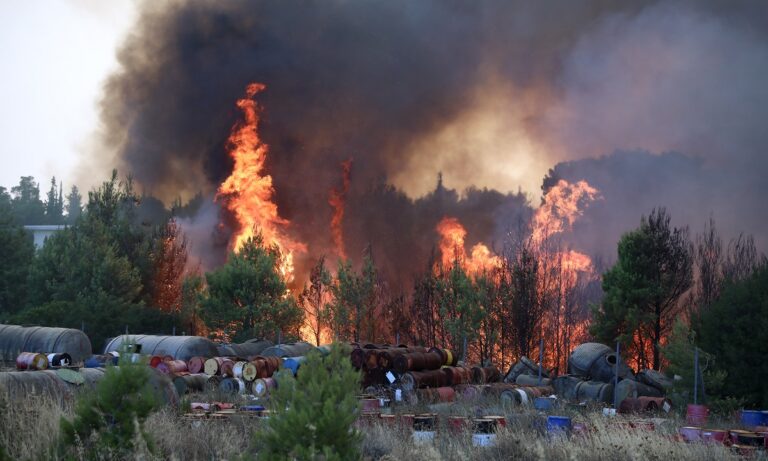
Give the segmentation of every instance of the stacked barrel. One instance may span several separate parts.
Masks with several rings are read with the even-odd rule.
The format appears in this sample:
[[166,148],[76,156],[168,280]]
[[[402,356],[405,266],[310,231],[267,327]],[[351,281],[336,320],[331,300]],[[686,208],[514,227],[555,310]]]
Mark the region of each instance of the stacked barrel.
[[353,343],[350,358],[354,367],[361,370],[363,374],[363,387],[391,386],[405,393],[403,397],[412,400],[421,400],[426,402],[453,401],[456,396],[455,386],[475,384],[484,385],[500,381],[500,371],[494,367],[476,367],[472,368],[459,365],[457,355],[450,350],[433,347],[411,346],[401,345],[397,346],[368,344],[361,345]]

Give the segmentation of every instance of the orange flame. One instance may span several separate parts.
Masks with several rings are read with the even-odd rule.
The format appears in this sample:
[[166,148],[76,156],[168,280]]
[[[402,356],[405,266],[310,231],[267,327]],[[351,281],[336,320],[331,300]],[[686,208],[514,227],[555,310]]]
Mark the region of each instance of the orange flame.
[[258,83],[252,83],[247,86],[245,97],[237,101],[237,105],[243,112],[244,120],[235,124],[228,140],[229,153],[234,161],[234,167],[232,173],[221,185],[218,191],[217,200],[222,200],[227,209],[233,213],[241,228],[233,235],[230,245],[234,251],[238,251],[249,238],[260,232],[266,244],[277,246],[281,253],[280,270],[287,283],[292,281],[294,272],[293,263],[294,252],[306,252],[306,246],[289,238],[285,233],[285,228],[289,225],[289,221],[279,216],[277,206],[273,199],[274,189],[271,176],[263,171],[269,147],[260,140],[258,133],[259,116],[262,109],[253,99],[255,95],[265,89],[265,85]]
[[543,204],[534,212],[532,227],[532,237],[535,244],[540,245],[553,234],[560,233],[571,228],[576,219],[583,215],[583,209],[586,203],[593,201],[598,197],[598,191],[583,180],[577,182],[573,184],[561,179],[558,183],[549,190],[543,199]]
[[[543,199],[543,203],[534,214],[532,222],[532,238],[534,245],[542,247],[550,237],[571,229],[575,221],[581,216],[586,205],[599,197],[599,191],[583,180],[573,183],[560,179],[547,193]],[[565,290],[576,285],[578,272],[589,273],[593,271],[591,257],[574,250],[568,250],[557,254],[565,280]]]
[[342,259],[346,259],[346,254],[344,245],[342,224],[345,208],[345,203],[346,195],[349,189],[350,183],[350,175],[352,163],[352,159],[341,162],[342,174],[342,189],[332,188],[329,194],[329,203],[333,210],[333,215],[331,221],[331,231],[338,255]]
[[486,245],[479,243],[473,246],[468,257],[465,248],[465,238],[467,234],[466,230],[456,217],[444,217],[438,224],[436,229],[442,238],[439,245],[442,258],[442,265],[446,268],[453,267],[456,262],[469,273],[474,275],[486,272],[490,272],[494,269],[501,267],[501,259],[492,252]]

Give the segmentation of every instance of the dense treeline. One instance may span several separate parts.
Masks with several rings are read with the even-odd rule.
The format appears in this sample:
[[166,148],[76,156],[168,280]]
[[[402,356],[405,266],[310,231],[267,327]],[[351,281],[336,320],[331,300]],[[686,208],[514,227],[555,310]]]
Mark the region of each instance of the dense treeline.
[[[24,177],[12,190],[0,189],[0,321],[83,328],[98,350],[107,338],[124,332],[207,335],[221,340],[238,341],[259,336],[282,341],[301,337],[321,344],[335,340],[404,343],[449,347],[470,362],[493,362],[506,370],[519,356],[543,357],[545,366],[564,374],[571,349],[585,340],[618,343],[634,367],[690,371],[689,361],[695,347],[708,359],[705,379],[713,396],[743,395],[750,402],[768,404],[761,382],[768,368],[760,360],[766,355],[767,265],[750,236],[740,236],[724,246],[711,220],[703,233],[691,238],[687,227],[675,228],[665,208],[655,209],[618,242],[618,260],[600,276],[570,268],[567,249],[556,239],[534,242],[524,222],[507,235],[498,265],[480,271],[465,264],[458,249],[451,265],[435,252],[409,290],[389,286],[376,265],[374,246],[369,246],[359,267],[349,260],[318,259],[303,290],[291,295],[281,273],[281,254],[256,236],[218,268],[205,274],[187,257],[187,241],[175,219],[201,204],[201,197],[168,212],[159,200],[136,194],[129,179],[121,181],[115,174],[83,199],[75,187],[66,198],[54,179],[45,201],[32,177]],[[36,251],[23,223],[66,223],[66,228],[53,235]]]

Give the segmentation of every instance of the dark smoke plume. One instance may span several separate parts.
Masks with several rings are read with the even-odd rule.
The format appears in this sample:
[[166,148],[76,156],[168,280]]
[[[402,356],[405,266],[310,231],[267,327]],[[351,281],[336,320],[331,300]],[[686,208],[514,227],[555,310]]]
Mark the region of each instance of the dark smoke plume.
[[[593,225],[587,237],[576,237],[577,242],[603,254],[615,247],[614,235],[635,226],[649,205],[681,204],[681,218],[704,221],[715,206],[733,210],[723,216],[754,226],[747,230],[766,235],[766,218],[748,220],[740,213],[765,213],[765,200],[753,201],[750,195],[709,197],[745,191],[733,183],[741,180],[765,192],[765,182],[755,182],[765,171],[767,89],[761,79],[768,73],[768,48],[764,28],[768,6],[763,2],[611,2],[587,0],[565,2],[424,0],[348,1],[203,1],[145,2],[139,21],[118,55],[122,68],[106,84],[102,115],[106,131],[105,143],[116,155],[116,163],[151,193],[168,201],[202,192],[209,197],[232,168],[223,144],[239,115],[234,103],[249,82],[263,82],[268,89],[257,97],[266,110],[261,134],[271,148],[267,168],[274,178],[280,214],[292,221],[291,232],[310,246],[310,257],[332,252],[328,191],[338,183],[338,163],[351,157],[356,165],[345,214],[344,234],[349,255],[356,261],[368,243],[393,283],[404,284],[425,264],[436,240],[434,226],[445,213],[456,216],[468,227],[470,243],[482,240],[500,246],[507,224],[531,213],[525,196],[514,193],[522,185],[530,193],[549,167],[560,161],[575,161],[623,148],[680,151],[681,155],[649,158],[647,169],[621,168],[609,159],[564,165],[554,169],[564,177],[593,176],[604,196],[656,190],[642,202],[607,199],[600,207],[623,206],[619,217],[597,207],[593,219],[610,219],[609,226]],[[493,189],[472,189],[461,195],[434,182],[438,171],[460,190],[472,184]],[[635,161],[619,156],[618,165]]]

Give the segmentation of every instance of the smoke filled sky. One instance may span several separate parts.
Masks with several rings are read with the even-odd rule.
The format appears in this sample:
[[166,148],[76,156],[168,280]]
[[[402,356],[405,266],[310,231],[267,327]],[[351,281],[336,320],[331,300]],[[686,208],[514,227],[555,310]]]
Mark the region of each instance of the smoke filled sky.
[[[410,200],[443,203],[435,193],[437,172],[443,172],[444,185],[461,193],[470,186],[498,191],[498,195],[464,194],[451,210],[471,220],[468,241],[498,241],[523,207],[514,191],[523,190],[537,207],[546,174],[574,181],[585,179],[602,192],[602,203],[586,213],[571,242],[594,254],[615,252],[615,241],[655,206],[668,206],[676,224],[688,224],[696,231],[712,215],[727,235],[752,232],[764,249],[768,230],[767,180],[768,113],[768,3],[761,1],[626,1],[579,0],[556,2],[500,0],[368,1],[200,0],[117,3],[120,15],[93,2],[3,4],[2,59],[5,65],[0,152],[4,161],[0,184],[12,185],[20,174],[47,175],[73,164],[79,151],[84,153],[70,178],[86,186],[114,167],[133,174],[142,189],[167,201],[201,192],[209,199],[233,166],[224,146],[232,126],[240,115],[234,104],[250,81],[267,85],[256,98],[264,110],[261,136],[271,146],[266,166],[274,181],[280,214],[292,221],[291,230],[319,252],[331,245],[330,236],[317,233],[329,226],[328,191],[340,184],[340,161],[354,159],[344,226],[351,254],[357,254],[369,243],[388,240],[411,224],[421,253],[427,252],[440,212],[427,213],[435,222],[416,223]],[[417,251],[398,242],[380,244],[396,258]]]
[[[17,184],[21,175],[33,175],[44,184],[54,175],[65,180],[68,187],[77,176],[75,171],[81,155],[91,154],[91,140],[99,125],[98,102],[102,95],[102,84],[109,74],[117,69],[116,49],[133,21],[136,10],[135,1],[64,0],[7,0],[0,3],[0,62],[3,70],[0,79],[0,184],[9,187]],[[82,181],[84,188],[94,183]]]

